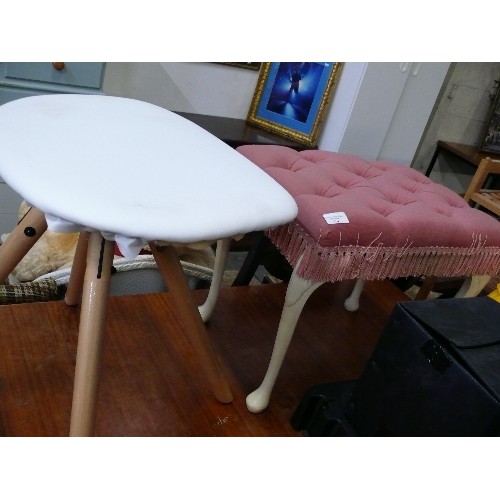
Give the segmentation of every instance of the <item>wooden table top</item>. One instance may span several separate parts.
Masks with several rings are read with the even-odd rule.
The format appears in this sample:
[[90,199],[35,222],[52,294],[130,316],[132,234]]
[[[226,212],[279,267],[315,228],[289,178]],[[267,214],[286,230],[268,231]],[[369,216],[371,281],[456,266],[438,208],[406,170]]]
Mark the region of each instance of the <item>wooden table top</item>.
[[235,148],[242,145],[256,144],[263,145],[279,145],[299,150],[308,149],[315,149],[296,142],[251,125],[247,124],[246,120],[224,117],[182,112],[176,112],[176,113],[198,125],[232,147]]
[[[300,436],[288,423],[306,389],[312,385],[338,380],[352,380],[359,376],[397,300],[407,300],[406,296],[388,282],[367,283],[359,311],[355,313],[344,311],[343,302],[353,286],[352,282],[322,285],[310,298],[302,314],[284,364],[277,381],[269,407],[262,414],[252,414],[246,409],[245,396],[260,384],[269,360],[284,300],[285,288],[284,284],[223,288],[207,330],[234,395],[234,402],[227,405],[217,402],[203,380],[189,344],[180,331],[170,293],[110,297],[103,352],[100,392],[97,410],[96,436]],[[68,436],[80,307],[68,307],[61,301],[0,307],[0,436]],[[199,303],[203,302],[207,290],[197,290],[195,295]]]
[[454,154],[460,158],[464,160],[477,167],[482,159],[486,157],[495,158],[500,158],[500,156],[488,153],[483,153],[479,152],[477,146],[473,146],[452,142],[438,140],[438,146],[443,149]]

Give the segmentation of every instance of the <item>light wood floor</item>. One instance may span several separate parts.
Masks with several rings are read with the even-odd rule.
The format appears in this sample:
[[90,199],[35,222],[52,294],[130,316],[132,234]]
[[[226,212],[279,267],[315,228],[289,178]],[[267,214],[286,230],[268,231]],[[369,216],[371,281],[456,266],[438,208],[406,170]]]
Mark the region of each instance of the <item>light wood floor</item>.
[[[352,287],[352,282],[322,285],[310,298],[302,314],[268,408],[261,414],[251,414],[245,407],[245,396],[259,385],[267,366],[284,299],[285,284],[224,288],[207,330],[234,393],[234,402],[227,405],[218,403],[207,390],[190,348],[181,331],[168,293],[110,298],[96,427],[97,436],[301,436],[291,428],[289,421],[305,390],[313,384],[358,378],[397,300],[406,300],[406,296],[389,282],[368,283],[361,299],[361,309],[355,313],[344,311],[343,302]],[[0,434],[4,436],[66,436],[68,432],[79,313],[78,307],[68,307],[62,302],[0,306]],[[202,303],[207,290],[195,291],[198,302]]]

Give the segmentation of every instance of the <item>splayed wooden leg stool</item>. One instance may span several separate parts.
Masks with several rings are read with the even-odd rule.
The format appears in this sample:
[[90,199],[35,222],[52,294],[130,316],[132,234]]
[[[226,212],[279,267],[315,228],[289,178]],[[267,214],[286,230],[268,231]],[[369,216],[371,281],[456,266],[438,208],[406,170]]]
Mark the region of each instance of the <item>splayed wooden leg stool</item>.
[[371,162],[355,156],[316,150],[298,152],[287,148],[274,146],[241,146],[238,151],[258,165],[289,191],[297,203],[299,211],[296,220],[265,232],[293,267],[270,364],[261,386],[247,397],[247,407],[254,412],[265,410],[301,311],[310,296],[322,283],[357,279],[352,293],[344,303],[348,310],[357,311],[364,281],[416,276],[467,277],[466,282],[457,295],[464,297],[477,295],[493,275],[500,271],[500,222],[487,214],[471,208],[460,196],[411,168],[384,162]]
[[[61,232],[81,232],[66,300],[69,305],[81,302],[81,311],[70,429],[70,436],[93,435],[98,392],[100,353],[105,326],[106,308],[115,241],[124,257],[133,258],[148,243],[175,303],[184,334],[188,337],[209,386],[219,401],[226,403],[232,400],[231,391],[220,369],[203,324],[209,317],[214,307],[231,238],[285,223],[295,218],[297,207],[292,197],[269,176],[241,155],[198,126],[162,108],[130,99],[88,95],[52,95],[23,98],[0,106],[0,176],[33,207],[0,248],[0,282],[7,276],[47,228]],[[218,240],[214,278],[207,302],[199,309],[194,303],[174,247],[178,244],[192,246],[208,245]]]

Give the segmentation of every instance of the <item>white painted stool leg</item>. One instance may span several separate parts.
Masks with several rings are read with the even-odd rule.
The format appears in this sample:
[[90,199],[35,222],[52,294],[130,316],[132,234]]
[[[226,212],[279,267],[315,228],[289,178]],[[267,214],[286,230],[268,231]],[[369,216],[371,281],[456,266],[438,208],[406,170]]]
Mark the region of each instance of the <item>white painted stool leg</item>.
[[479,294],[492,278],[488,275],[474,275],[467,278],[455,295],[456,298],[475,297]]
[[355,284],[350,296],[344,301],[344,306],[346,310],[351,311],[357,311],[359,308],[359,299],[365,284],[365,279],[358,279]]
[[286,293],[285,301],[279,325],[273,350],[267,372],[260,387],[247,396],[246,401],[247,407],[249,411],[256,413],[263,411],[268,405],[271,393],[291,340],[298,320],[305,304],[310,296],[323,282],[315,282],[299,277],[294,270],[291,276]]
[[105,240],[100,233],[91,233],[89,241],[86,270],[83,289],[75,373],[70,430],[70,436],[92,436],[94,432],[94,424],[97,404],[98,386],[102,341],[104,332],[114,247],[114,242]]
[[214,270],[211,285],[207,297],[204,303],[198,308],[203,321],[204,322],[208,321],[213,311],[219,294],[223,279],[223,275],[225,270],[231,242],[231,239],[228,238],[224,239],[218,240],[216,250]]
[[5,241],[0,247],[0,283],[4,282],[12,271],[46,230],[47,225],[44,213],[35,208],[31,208],[9,235]]

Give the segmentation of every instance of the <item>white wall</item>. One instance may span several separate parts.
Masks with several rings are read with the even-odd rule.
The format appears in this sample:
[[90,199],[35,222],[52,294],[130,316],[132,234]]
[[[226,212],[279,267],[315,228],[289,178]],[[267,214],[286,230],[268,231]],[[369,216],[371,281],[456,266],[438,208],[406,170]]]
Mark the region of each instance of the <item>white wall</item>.
[[107,62],[103,84],[103,89],[106,94],[134,98],[164,107],[170,110],[242,119],[246,118],[258,77],[257,71],[219,64],[209,63],[127,62]]
[[[448,63],[425,63],[419,70],[425,74],[417,79],[412,74],[413,64],[346,62],[343,67],[329,108],[325,117],[318,143],[320,149],[357,154],[368,159],[382,159],[410,165],[446,73]],[[106,65],[103,88],[106,94],[135,98],[159,105],[170,110],[245,119],[254,93],[258,77],[256,71],[212,63],[139,63],[111,62]],[[398,113],[399,106],[404,103],[404,111]]]
[[[211,63],[125,62],[107,62],[103,84],[103,91],[109,95],[135,98],[158,105],[170,110],[242,119],[246,119],[258,78],[258,72],[241,68]],[[337,151],[340,146],[358,91],[368,63],[345,63],[343,68],[330,106],[325,119],[318,146],[326,150]]]
[[333,95],[331,103],[327,112],[318,143],[318,148],[330,151],[339,151],[342,145],[342,141],[345,136],[351,115],[366,71],[369,63],[345,63],[343,67]]

